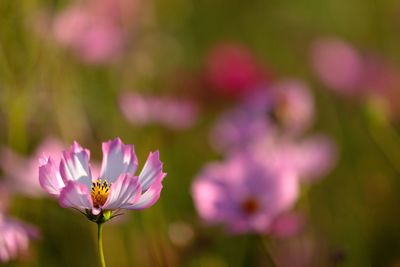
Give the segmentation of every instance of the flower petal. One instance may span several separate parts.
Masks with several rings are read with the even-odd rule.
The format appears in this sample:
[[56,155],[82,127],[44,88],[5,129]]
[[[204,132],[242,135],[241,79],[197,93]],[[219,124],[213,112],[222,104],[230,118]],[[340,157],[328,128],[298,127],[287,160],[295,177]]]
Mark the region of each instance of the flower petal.
[[115,139],[107,142],[102,143],[103,157],[102,166],[101,168],[100,177],[107,180],[109,182],[114,182],[120,175],[124,173],[128,173],[134,175],[138,165],[137,158],[134,149],[133,145],[126,145],[118,138]]
[[93,208],[93,204],[90,193],[86,185],[73,181],[69,181],[65,187],[61,191],[59,200],[60,204],[63,208],[76,208],[80,210],[91,209]]
[[161,190],[162,190],[162,181],[166,175],[166,173],[159,172],[158,175],[148,190],[143,193],[138,200],[138,201],[129,207],[127,207],[127,209],[131,209],[138,210],[150,207],[151,206],[159,199]]
[[91,188],[92,178],[90,169],[89,164],[89,160],[90,154],[89,150],[83,148],[75,141],[69,150],[63,152],[63,157],[60,164],[60,172],[61,176],[65,183],[69,181],[75,181],[87,185],[87,189]]
[[57,167],[54,162],[50,157],[46,158],[41,158],[40,160],[39,173],[39,182],[42,188],[50,194],[56,197],[60,195],[60,191],[65,185],[64,181],[62,179]]
[[152,186],[153,183],[163,174],[162,169],[163,165],[161,161],[159,159],[159,151],[155,151],[157,152],[152,152],[150,153],[146,162],[139,176],[139,182],[141,185],[143,191],[145,191]]
[[305,181],[312,181],[324,176],[328,174],[334,166],[337,160],[337,151],[336,147],[332,141],[328,138],[323,136],[317,136],[307,139],[309,140],[304,141],[296,147],[297,149],[292,153],[294,154],[293,163],[298,170],[300,175],[301,179]]
[[101,209],[107,209],[112,210],[122,208],[120,209],[128,208],[138,200],[141,195],[142,190],[140,185],[138,181],[138,176],[131,176],[125,173],[120,175],[118,179],[111,186],[110,191],[106,202]]

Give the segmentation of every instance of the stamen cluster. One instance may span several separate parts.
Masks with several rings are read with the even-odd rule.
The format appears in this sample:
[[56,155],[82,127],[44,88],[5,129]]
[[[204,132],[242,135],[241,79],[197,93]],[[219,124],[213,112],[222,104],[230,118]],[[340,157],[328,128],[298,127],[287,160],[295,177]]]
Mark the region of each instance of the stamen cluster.
[[98,208],[104,205],[108,197],[110,186],[111,188],[111,182],[110,184],[105,180],[104,179],[103,183],[101,179],[96,180],[98,181],[92,183],[91,190],[91,196],[93,203],[94,208]]

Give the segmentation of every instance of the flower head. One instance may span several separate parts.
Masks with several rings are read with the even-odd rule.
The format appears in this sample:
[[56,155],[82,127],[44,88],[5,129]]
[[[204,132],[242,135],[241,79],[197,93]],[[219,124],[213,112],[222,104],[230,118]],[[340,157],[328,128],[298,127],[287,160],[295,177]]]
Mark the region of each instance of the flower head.
[[300,81],[294,80],[283,80],[273,84],[268,87],[261,87],[250,95],[238,106],[222,114],[210,134],[211,143],[213,147],[220,151],[229,152],[239,149],[241,150],[261,137],[268,135],[275,135],[276,133],[290,135],[298,135],[304,132],[312,124],[314,117],[314,102],[307,86]]
[[276,217],[283,212],[291,208],[298,196],[298,180],[295,174],[289,170],[274,168],[274,166],[258,162],[249,157],[238,154],[221,163],[208,164],[198,176],[192,186],[192,193],[198,213],[206,222],[214,224],[225,224],[229,230],[235,233],[255,232],[262,233],[266,232]]
[[38,238],[39,234],[37,229],[32,226],[11,218],[9,218],[0,213],[0,262],[7,262],[11,260],[16,258],[19,254],[24,253],[28,250],[29,240],[33,238]]
[[197,122],[199,115],[199,111],[197,106],[194,102],[187,99],[177,99],[170,97],[147,96],[132,92],[124,92],[120,95],[119,102],[121,111],[128,121],[134,125],[138,125],[159,124],[171,129],[177,129],[175,130],[190,128]]
[[218,92],[230,96],[241,96],[253,90],[256,85],[267,77],[269,73],[263,69],[253,54],[245,46],[235,43],[221,43],[213,47],[207,56],[205,70],[205,78],[207,83]]
[[360,53],[348,43],[339,39],[331,38],[325,38],[315,41],[311,49],[311,60],[316,73],[324,83],[332,89],[340,93],[351,95],[357,92],[360,88],[364,73],[364,59]]
[[115,0],[101,0],[97,1],[89,1],[72,5],[64,10],[54,19],[52,32],[56,41],[60,44],[70,49],[84,61],[88,63],[99,64],[112,62],[115,58],[119,56],[126,46],[127,40],[127,29],[124,28],[124,24],[128,18],[132,16],[132,12],[135,12],[137,1]]
[[83,148],[75,141],[70,149],[63,152],[59,166],[49,157],[41,158],[39,170],[39,180],[42,187],[45,191],[59,199],[60,205],[65,208],[74,208],[86,213],[89,219],[99,223],[103,222],[109,219],[113,210],[124,209],[136,210],[146,208],[151,206],[158,200],[162,187],[162,181],[166,175],[162,170],[162,164],[159,158],[159,151],[151,152],[139,176],[134,176],[138,166],[137,158],[132,145],[126,145],[118,138],[105,142],[102,144],[103,155],[103,159],[99,177],[93,177],[89,161],[90,154],[89,150]]

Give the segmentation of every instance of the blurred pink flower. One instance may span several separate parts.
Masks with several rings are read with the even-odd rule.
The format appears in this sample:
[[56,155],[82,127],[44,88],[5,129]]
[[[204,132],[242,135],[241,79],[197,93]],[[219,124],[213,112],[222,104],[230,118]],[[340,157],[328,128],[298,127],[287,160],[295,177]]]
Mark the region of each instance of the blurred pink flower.
[[259,88],[245,99],[242,104],[222,114],[213,128],[210,133],[210,141],[212,146],[218,151],[227,152],[244,148],[258,139],[266,135],[282,134],[291,135],[299,135],[309,128],[313,121],[314,117],[314,103],[313,98],[308,89],[301,81],[293,80],[283,80],[265,88],[264,86]]
[[67,8],[56,17],[53,24],[53,30],[54,38],[62,45],[70,49],[77,55],[85,61],[89,63],[107,63],[112,61],[119,56],[124,48],[127,38],[123,23],[127,12],[134,10],[134,3],[138,1],[114,0],[99,0],[97,1],[87,1],[83,3],[73,5]]
[[204,76],[207,83],[218,92],[230,96],[239,96],[249,93],[259,83],[269,78],[267,70],[262,69],[254,55],[243,45],[236,43],[221,43],[214,46],[209,52],[207,56]]
[[103,159],[101,170],[98,178],[92,176],[89,161],[90,154],[89,150],[83,148],[75,141],[70,149],[63,152],[60,164],[56,164],[51,157],[42,158],[39,170],[39,180],[43,189],[53,196],[59,199],[60,205],[65,208],[74,208],[86,213],[88,218],[96,222],[103,222],[109,219],[111,215],[109,212],[120,209],[138,210],[150,207],[157,201],[160,195],[162,187],[162,182],[166,174],[162,170],[162,164],[160,160],[158,151],[150,153],[148,158],[139,176],[134,176],[138,166],[138,162],[133,145],[125,145],[119,138],[102,143]]
[[257,140],[245,152],[252,156],[278,168],[290,169],[293,172],[303,181],[314,181],[326,175],[332,170],[336,163],[337,159],[337,149],[334,143],[327,137],[321,135],[317,135],[303,139],[295,140],[291,138],[271,136],[266,136]]
[[295,174],[289,170],[275,168],[268,166],[268,162],[261,164],[249,157],[238,154],[221,163],[215,163],[207,165],[200,173],[195,180],[192,186],[192,194],[196,208],[200,216],[207,222],[213,224],[222,224],[226,225],[228,230],[234,233],[243,233],[250,232],[265,233],[271,225],[274,219],[283,212],[289,210],[295,202],[298,196],[298,180]]
[[124,92],[120,95],[119,102],[120,108],[123,114],[129,122],[135,125],[144,125],[156,123],[160,124],[163,126],[173,129],[183,129],[192,127],[197,122],[198,116],[198,108],[195,103],[189,100],[176,99],[169,97],[145,96],[132,92]]
[[39,237],[39,233],[37,229],[30,225],[26,224],[14,219],[7,217],[0,213],[0,262],[7,262],[16,258],[22,253],[26,253],[28,249],[30,239],[35,239]]
[[59,161],[58,153],[63,147],[62,142],[54,138],[48,137],[41,143],[31,157],[26,158],[16,153],[7,147],[0,150],[0,166],[4,173],[6,186],[12,191],[35,197],[42,195],[42,191],[37,179],[37,159],[44,154],[50,155]]
[[364,78],[364,60],[361,54],[347,42],[336,38],[322,38],[314,42],[311,49],[311,60],[315,71],[321,80],[330,88],[346,95],[351,95],[356,93],[363,88],[361,88],[362,79]]

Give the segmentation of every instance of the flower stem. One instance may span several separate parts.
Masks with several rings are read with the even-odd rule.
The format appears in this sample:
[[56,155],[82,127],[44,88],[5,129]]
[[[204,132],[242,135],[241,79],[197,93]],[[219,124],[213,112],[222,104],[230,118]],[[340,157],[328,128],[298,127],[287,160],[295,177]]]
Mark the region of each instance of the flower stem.
[[102,233],[103,223],[98,223],[98,244],[99,258],[101,263],[101,267],[106,267],[106,263],[105,262],[103,248],[102,237]]

